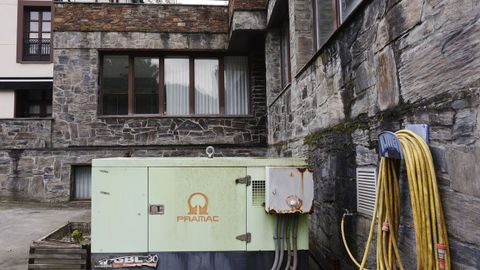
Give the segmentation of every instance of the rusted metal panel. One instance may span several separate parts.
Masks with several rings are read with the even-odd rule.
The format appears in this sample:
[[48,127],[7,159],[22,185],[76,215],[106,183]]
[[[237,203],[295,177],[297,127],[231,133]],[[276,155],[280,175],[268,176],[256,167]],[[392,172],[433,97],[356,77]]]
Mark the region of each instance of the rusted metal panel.
[[313,206],[313,173],[305,168],[289,168],[267,167],[266,170],[266,203],[265,208],[268,213],[277,214],[311,213]]

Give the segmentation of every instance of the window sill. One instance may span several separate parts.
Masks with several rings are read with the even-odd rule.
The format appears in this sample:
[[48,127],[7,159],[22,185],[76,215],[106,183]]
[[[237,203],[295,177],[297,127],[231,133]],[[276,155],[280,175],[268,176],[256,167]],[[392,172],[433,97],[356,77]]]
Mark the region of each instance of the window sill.
[[13,121],[11,120],[20,121],[41,121],[48,120],[52,121],[54,119],[51,117],[34,117],[30,118],[27,117],[23,118],[0,118],[0,120],[8,120]]
[[17,62],[20,64],[52,64],[54,63],[50,60],[41,61],[39,60],[22,60]]
[[98,115],[97,118],[100,119],[138,119],[142,118],[157,119],[172,119],[176,118],[177,119],[181,118],[186,119],[197,119],[201,118],[214,119],[233,119],[238,118],[243,119],[254,118],[254,116],[252,115],[185,115],[177,116],[157,115]]

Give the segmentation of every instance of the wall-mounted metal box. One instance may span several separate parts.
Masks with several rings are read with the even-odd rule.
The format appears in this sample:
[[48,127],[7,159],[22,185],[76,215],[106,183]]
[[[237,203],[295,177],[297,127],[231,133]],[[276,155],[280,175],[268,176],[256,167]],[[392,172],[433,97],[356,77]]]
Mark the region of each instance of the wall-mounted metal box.
[[266,203],[265,207],[267,212],[279,214],[304,213],[309,213],[312,211],[313,203],[313,174],[305,168],[279,167],[266,167]]
[[[265,212],[265,181],[272,168],[285,168],[295,171],[306,166],[305,161],[297,159],[230,158],[111,158],[93,160],[92,172],[92,269],[100,269],[114,265],[132,265],[149,269],[268,269],[273,261],[275,245],[273,240],[274,226],[274,217]],[[298,231],[299,269],[306,269],[308,259],[308,216],[300,215]],[[305,174],[305,187],[310,186],[311,177]]]

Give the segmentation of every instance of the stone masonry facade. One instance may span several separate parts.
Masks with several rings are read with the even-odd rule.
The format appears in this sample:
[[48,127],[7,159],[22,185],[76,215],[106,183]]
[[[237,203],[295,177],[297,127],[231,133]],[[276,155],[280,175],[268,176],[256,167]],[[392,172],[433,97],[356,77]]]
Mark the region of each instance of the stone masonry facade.
[[[364,1],[318,52],[311,47],[313,35],[312,24],[301,22],[312,13],[303,7],[311,1],[289,0],[292,68],[292,84],[284,89],[280,89],[279,46],[278,29],[269,29],[266,38],[268,129],[269,154],[276,156],[291,156],[308,158],[314,170],[315,188],[315,206],[310,225],[310,246],[312,254],[322,269],[355,269],[343,246],[340,234],[340,221],[345,209],[356,211],[356,192],[355,171],[358,166],[378,166],[378,134],[384,130],[394,131],[404,128],[407,123],[429,124],[430,130],[430,145],[435,163],[451,246],[453,269],[480,269],[480,231],[478,227],[480,221],[480,89],[480,2],[467,0],[380,0]],[[409,197],[401,199],[403,209],[400,235],[401,251],[405,269],[415,269],[415,239]],[[368,233],[370,217],[357,214],[347,220],[347,238],[356,258],[361,258]],[[401,182],[402,194],[407,194],[406,182],[402,176]],[[375,258],[372,254],[368,268],[375,269]],[[269,0],[269,9],[279,0]]]
[[213,145],[216,149],[216,156],[265,156],[267,139],[266,130],[265,60],[263,48],[248,52],[249,70],[251,115],[231,117],[223,116],[201,117],[146,117],[132,116],[102,117],[98,112],[98,105],[100,58],[103,51],[123,51],[130,54],[137,51],[164,52],[197,52],[228,53],[228,7],[214,6],[201,6],[122,4],[99,4],[61,3],[55,5],[53,108],[52,119],[22,119],[0,120],[0,196],[12,199],[25,199],[52,202],[64,202],[71,199],[72,169],[77,166],[90,164],[92,159],[105,157],[146,156],[155,157],[186,156],[190,157],[205,156],[205,146]]

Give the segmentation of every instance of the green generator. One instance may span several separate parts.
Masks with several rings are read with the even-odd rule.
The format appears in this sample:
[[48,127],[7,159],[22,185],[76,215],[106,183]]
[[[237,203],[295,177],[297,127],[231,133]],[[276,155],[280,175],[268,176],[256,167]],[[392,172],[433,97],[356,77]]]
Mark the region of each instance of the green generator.
[[313,206],[313,180],[304,160],[296,159],[244,158],[108,158],[92,160],[92,218],[91,261],[92,269],[167,269],[171,270],[194,269],[287,269],[308,269],[308,216]]

